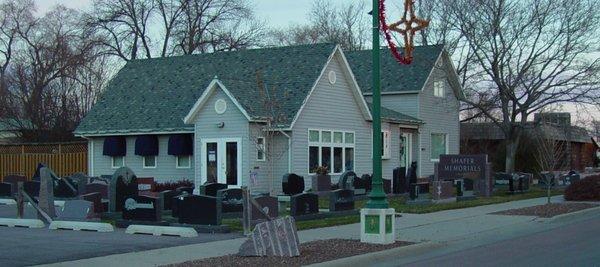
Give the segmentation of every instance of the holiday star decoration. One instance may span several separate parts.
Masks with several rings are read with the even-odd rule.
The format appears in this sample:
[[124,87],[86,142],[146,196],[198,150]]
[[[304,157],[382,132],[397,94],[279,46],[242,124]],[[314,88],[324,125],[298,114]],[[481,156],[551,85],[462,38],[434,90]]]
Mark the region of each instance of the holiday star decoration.
[[[429,25],[429,21],[416,16],[414,9],[415,0],[405,0],[404,5],[404,12],[402,18],[398,21],[388,25],[386,21],[385,10],[385,0],[379,0],[379,18],[381,23],[381,27],[391,52],[398,62],[402,64],[410,64],[413,58],[412,53],[414,49],[414,39],[415,33],[425,28]],[[392,39],[391,32],[397,32],[404,36],[404,55],[400,54],[396,45]]]

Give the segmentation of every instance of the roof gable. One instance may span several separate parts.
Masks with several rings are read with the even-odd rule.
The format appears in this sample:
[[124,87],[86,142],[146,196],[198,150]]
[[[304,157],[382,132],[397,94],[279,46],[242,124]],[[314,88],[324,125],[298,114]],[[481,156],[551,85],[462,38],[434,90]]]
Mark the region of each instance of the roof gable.
[[281,101],[281,109],[285,116],[285,123],[290,124],[335,48],[334,44],[308,45],[248,50],[152,59],[136,60],[127,63],[111,81],[106,90],[75,131],[79,135],[103,135],[152,132],[168,132],[193,131],[193,126],[185,124],[183,120],[202,95],[215,76],[237,100],[241,109],[246,111],[248,116],[253,119],[268,116],[268,111],[260,103],[260,96],[257,92],[259,75],[266,88],[278,88],[273,94]]
[[249,121],[252,120],[245,109],[243,108],[237,100],[225,86],[219,81],[217,77],[215,77],[204,91],[202,95],[196,102],[192,108],[183,120],[185,124],[194,124],[196,117],[204,105],[217,89],[221,89],[234,104],[238,109]]

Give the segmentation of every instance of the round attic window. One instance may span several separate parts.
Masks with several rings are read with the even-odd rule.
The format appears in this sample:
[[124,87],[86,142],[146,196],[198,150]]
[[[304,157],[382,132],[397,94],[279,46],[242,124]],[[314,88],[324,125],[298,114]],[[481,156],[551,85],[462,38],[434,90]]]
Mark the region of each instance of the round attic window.
[[225,100],[223,99],[217,99],[215,103],[215,112],[218,114],[222,114],[226,111],[227,107],[227,104]]
[[336,79],[336,72],[334,71],[330,71],[328,75],[329,83],[333,85],[334,83],[335,85]]

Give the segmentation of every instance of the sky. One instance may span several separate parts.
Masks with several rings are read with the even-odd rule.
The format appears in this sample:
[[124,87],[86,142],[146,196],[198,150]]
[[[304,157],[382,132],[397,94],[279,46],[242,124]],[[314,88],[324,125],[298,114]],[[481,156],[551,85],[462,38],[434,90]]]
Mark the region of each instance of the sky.
[[[288,26],[294,24],[304,24],[308,22],[308,18],[307,14],[312,4],[313,0],[253,0],[254,8],[257,18],[265,22],[270,27],[278,28]],[[38,15],[43,15],[55,5],[61,4],[67,7],[82,10],[88,10],[91,6],[93,0],[35,0],[38,8]],[[600,119],[600,111],[597,107],[588,106],[586,111],[573,105],[564,105],[557,109],[572,113],[573,120],[582,123],[591,119]],[[335,4],[339,4],[345,1],[364,1],[368,7],[372,1],[369,0],[320,0],[331,2]]]

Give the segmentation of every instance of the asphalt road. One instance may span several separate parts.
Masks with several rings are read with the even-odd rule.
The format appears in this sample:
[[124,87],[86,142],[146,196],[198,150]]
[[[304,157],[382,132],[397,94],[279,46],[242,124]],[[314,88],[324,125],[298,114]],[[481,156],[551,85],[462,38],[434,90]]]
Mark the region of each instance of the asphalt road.
[[[223,234],[204,234],[200,233],[198,237],[192,238],[171,237],[167,236],[136,235],[126,234],[123,229],[115,228],[115,232],[108,233],[62,230],[50,230],[46,228],[38,229],[0,227],[0,266],[24,266],[60,262],[116,254],[192,244],[242,237],[239,233]],[[4,217],[12,217],[14,206],[0,206],[0,215],[10,215]],[[26,217],[35,217],[35,212],[29,210]]]
[[[475,247],[469,247],[442,255],[437,255],[430,257],[424,257],[414,262],[406,264],[400,264],[396,266],[525,266],[529,267],[536,266],[600,266],[600,214],[596,214],[587,218],[571,223],[567,223],[557,227],[488,244]],[[395,265],[389,262],[383,265]]]

